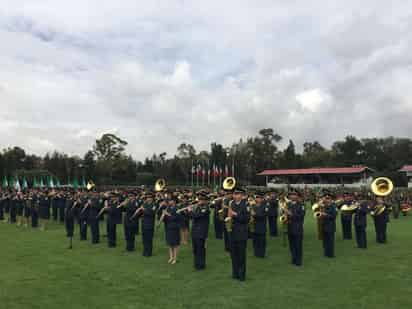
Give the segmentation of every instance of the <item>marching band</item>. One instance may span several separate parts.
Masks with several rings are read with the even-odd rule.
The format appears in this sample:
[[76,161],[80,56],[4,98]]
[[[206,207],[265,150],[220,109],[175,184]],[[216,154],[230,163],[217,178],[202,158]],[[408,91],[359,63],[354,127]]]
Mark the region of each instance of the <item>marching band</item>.
[[[162,179],[157,181],[153,190],[133,189],[123,191],[111,190],[100,192],[96,190],[78,191],[71,189],[54,189],[50,191],[37,189],[20,192],[4,189],[0,191],[0,220],[20,226],[47,229],[49,219],[64,222],[69,243],[69,248],[73,248],[73,239],[76,221],[78,223],[79,237],[81,241],[87,240],[89,228],[91,235],[91,244],[100,243],[100,222],[105,220],[108,247],[117,247],[117,225],[122,224],[127,251],[135,251],[136,236],[141,232],[143,248],[142,255],[149,258],[153,253],[153,243],[156,225],[164,225],[165,241],[169,251],[168,263],[173,264],[177,263],[180,244],[187,244],[190,236],[195,270],[204,270],[206,266],[206,245],[209,234],[210,218],[213,223],[214,238],[223,240],[224,248],[230,255],[233,279],[244,281],[246,277],[246,252],[248,240],[252,239],[254,256],[258,258],[266,258],[267,235],[275,237],[281,234],[289,246],[292,264],[300,267],[303,263],[303,246],[304,224],[306,211],[305,202],[313,201],[312,211],[316,222],[318,237],[322,242],[324,257],[335,258],[336,219],[340,212],[343,240],[352,240],[352,224],[354,229],[357,248],[367,249],[366,225],[368,213],[372,216],[376,234],[376,243],[383,244],[387,242],[387,226],[392,208],[388,197],[394,189],[390,179],[381,177],[373,181],[370,192],[364,192],[363,197],[359,193],[345,192],[339,196],[328,190],[323,190],[314,198],[307,193],[292,189],[278,195],[275,191],[266,192],[262,191],[248,192],[237,184],[233,177],[227,177],[222,184],[222,190],[213,193],[205,188],[194,193],[190,190],[171,190],[166,188],[166,182]],[[405,199],[398,200],[399,211],[406,215],[408,210]]]

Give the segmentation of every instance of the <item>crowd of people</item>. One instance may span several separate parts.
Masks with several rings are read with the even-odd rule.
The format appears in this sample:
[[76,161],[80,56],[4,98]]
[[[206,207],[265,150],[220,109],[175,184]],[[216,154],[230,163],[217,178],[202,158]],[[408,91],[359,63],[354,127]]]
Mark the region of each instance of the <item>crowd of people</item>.
[[202,270],[206,268],[206,242],[209,236],[209,227],[213,224],[213,236],[222,242],[232,261],[232,278],[242,281],[246,279],[246,251],[248,239],[252,241],[254,254],[258,259],[266,256],[267,237],[283,236],[289,245],[292,265],[301,266],[303,262],[303,237],[305,216],[311,207],[317,223],[319,239],[323,242],[324,257],[335,258],[336,220],[340,216],[343,240],[351,240],[355,236],[357,247],[367,249],[366,225],[368,213],[372,216],[376,234],[376,243],[383,244],[387,242],[387,226],[391,212],[394,218],[398,218],[400,213],[407,215],[410,201],[407,192],[395,191],[390,195],[384,197],[361,191],[305,190],[300,191],[291,189],[287,191],[269,190],[259,190],[249,191],[237,186],[216,191],[205,189],[196,190],[179,188],[173,189],[163,188],[157,191],[143,188],[134,188],[110,190],[39,189],[28,189],[21,191],[6,189],[0,190],[0,220],[17,226],[37,228],[47,230],[50,219],[64,224],[69,243],[69,248],[73,248],[73,236],[77,225],[80,240],[85,241],[90,238],[93,245],[101,242],[101,223],[105,222],[105,234],[108,247],[116,247],[118,236],[117,226],[122,225],[127,251],[135,251],[136,235],[141,235],[142,243],[142,256],[152,257],[154,236],[157,225],[164,224],[164,237],[169,253],[168,263],[175,264],[178,260],[179,248],[181,244],[188,244],[191,239],[195,270]]

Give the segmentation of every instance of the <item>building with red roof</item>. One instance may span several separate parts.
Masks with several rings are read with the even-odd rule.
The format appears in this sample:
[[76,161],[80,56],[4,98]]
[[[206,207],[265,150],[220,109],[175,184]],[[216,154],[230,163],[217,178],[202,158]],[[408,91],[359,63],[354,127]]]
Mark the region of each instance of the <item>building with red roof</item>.
[[274,169],[264,170],[257,175],[266,177],[267,186],[280,188],[285,186],[300,187],[336,187],[340,186],[355,187],[366,185],[371,181],[370,175],[375,171],[365,166],[355,166],[351,167],[338,167],[316,168],[292,169]]

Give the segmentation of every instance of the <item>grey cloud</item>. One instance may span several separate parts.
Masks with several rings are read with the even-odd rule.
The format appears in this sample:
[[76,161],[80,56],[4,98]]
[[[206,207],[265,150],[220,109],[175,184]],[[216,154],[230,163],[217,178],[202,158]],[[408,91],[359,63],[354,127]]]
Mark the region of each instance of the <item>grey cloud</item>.
[[[410,135],[411,91],[408,82],[412,77],[411,39],[412,25],[410,21],[412,6],[405,1],[380,2],[369,0],[361,1],[307,1],[304,6],[300,1],[226,1],[155,1],[143,4],[135,1],[75,1],[69,2],[44,1],[38,2],[19,0],[0,11],[0,40],[6,43],[0,55],[0,143],[5,146],[17,144],[40,153],[57,149],[71,153],[84,153],[102,131],[115,131],[129,141],[128,151],[140,158],[163,150],[172,155],[180,142],[186,141],[201,149],[208,148],[211,141],[230,144],[242,137],[254,135],[262,127],[272,127],[287,139],[292,138],[298,146],[307,140],[317,140],[326,145],[348,134],[363,136]],[[323,96],[318,108],[307,109],[295,97],[318,90]]]

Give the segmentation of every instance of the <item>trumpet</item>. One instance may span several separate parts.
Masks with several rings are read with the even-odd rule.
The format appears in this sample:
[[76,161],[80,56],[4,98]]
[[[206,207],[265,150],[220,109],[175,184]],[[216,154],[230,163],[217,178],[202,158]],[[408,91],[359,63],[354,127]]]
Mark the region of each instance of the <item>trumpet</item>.
[[198,205],[198,203],[193,203],[195,204],[192,204],[188,206],[177,210],[177,211],[175,212],[180,213],[184,211],[189,210],[189,209]]

